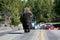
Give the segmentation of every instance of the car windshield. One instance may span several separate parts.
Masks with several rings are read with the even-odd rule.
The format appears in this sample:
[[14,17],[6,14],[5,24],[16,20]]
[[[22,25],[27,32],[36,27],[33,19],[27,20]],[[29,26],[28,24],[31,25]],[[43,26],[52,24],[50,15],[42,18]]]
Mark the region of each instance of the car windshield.
[[45,26],[54,26],[51,24],[45,24]]

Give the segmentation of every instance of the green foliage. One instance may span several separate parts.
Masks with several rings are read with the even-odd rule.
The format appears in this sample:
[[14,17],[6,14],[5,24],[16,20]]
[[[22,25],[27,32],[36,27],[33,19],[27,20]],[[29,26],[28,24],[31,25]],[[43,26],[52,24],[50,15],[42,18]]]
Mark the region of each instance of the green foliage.
[[1,10],[0,12],[0,23],[3,23],[4,21],[4,16],[2,16]]
[[[36,22],[47,22],[60,21],[60,0],[53,0],[55,1],[53,5],[53,3],[52,0],[28,0],[26,3],[25,0],[24,1],[18,0],[2,0],[0,3],[0,11],[3,11],[1,10],[8,12],[12,13],[11,14],[10,17],[11,15],[11,24],[16,25],[18,25],[20,21],[19,17],[20,19],[19,12],[21,12],[22,11],[24,7],[29,7],[33,13],[34,15],[34,17],[32,18],[34,18]],[[1,15],[2,15],[2,14],[1,13]]]
[[54,6],[55,4],[54,9],[56,11],[54,11],[56,15],[56,17],[55,15],[56,21],[60,22],[60,0],[54,0]]
[[10,16],[12,16],[11,23],[14,25],[18,25],[20,21],[19,18],[19,1],[15,0],[13,0],[12,3],[12,12],[11,10],[12,15]]
[[1,1],[2,9],[11,13],[11,24],[16,25],[18,25],[20,21],[19,16],[19,8],[20,2],[16,0],[3,0]]
[[19,11],[22,11],[26,4],[26,2],[24,1],[19,0]]
[[30,7],[34,15],[34,18],[36,22],[42,22],[40,21],[45,22],[51,22],[53,17],[51,14],[53,14],[52,9],[53,9],[53,5],[52,0],[34,0],[36,1],[32,0],[28,0],[26,4],[26,6]]
[[52,9],[53,5],[52,0],[37,0],[35,3],[35,13],[34,11],[36,18],[36,20],[40,22],[42,21],[45,22],[51,22],[52,20],[51,21],[52,17],[51,15],[52,13]]
[[34,7],[34,0],[28,0],[26,3],[25,7],[30,7],[31,11]]

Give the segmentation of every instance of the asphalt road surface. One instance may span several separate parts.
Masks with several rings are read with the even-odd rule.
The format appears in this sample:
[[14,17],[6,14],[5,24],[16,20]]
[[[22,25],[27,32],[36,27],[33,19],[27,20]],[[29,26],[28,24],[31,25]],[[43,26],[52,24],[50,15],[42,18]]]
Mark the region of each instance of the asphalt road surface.
[[60,30],[31,30],[31,32],[29,33],[25,33],[22,31],[11,31],[3,33],[0,33],[0,40],[60,40]]
[[60,30],[41,30],[41,33],[40,40],[60,40]]
[[38,40],[40,38],[38,38],[40,34],[40,30],[31,30],[31,32],[29,33],[24,33],[14,38],[13,40]]
[[0,33],[1,34],[0,39],[1,40],[40,40],[39,36],[40,38],[40,30],[31,30],[31,32],[29,33],[24,33],[23,31],[19,32],[15,31],[17,32],[11,31],[13,32],[9,31],[11,32],[5,32],[5,35],[4,35]]

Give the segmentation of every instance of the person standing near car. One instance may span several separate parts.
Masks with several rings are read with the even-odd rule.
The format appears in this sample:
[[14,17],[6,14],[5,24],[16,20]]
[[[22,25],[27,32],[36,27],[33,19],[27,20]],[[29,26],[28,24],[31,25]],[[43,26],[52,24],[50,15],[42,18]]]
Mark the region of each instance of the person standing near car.
[[32,25],[31,21],[32,22],[33,15],[31,11],[29,10],[31,9],[27,7],[23,9],[25,10],[21,13],[23,14],[20,19],[23,25],[24,32],[30,32],[30,28]]

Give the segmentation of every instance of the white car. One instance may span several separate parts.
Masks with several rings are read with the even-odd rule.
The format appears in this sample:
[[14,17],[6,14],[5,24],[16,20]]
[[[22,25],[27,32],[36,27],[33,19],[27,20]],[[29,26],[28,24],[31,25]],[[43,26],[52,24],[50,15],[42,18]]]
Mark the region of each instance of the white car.
[[40,29],[40,25],[39,24],[35,24],[35,29]]

